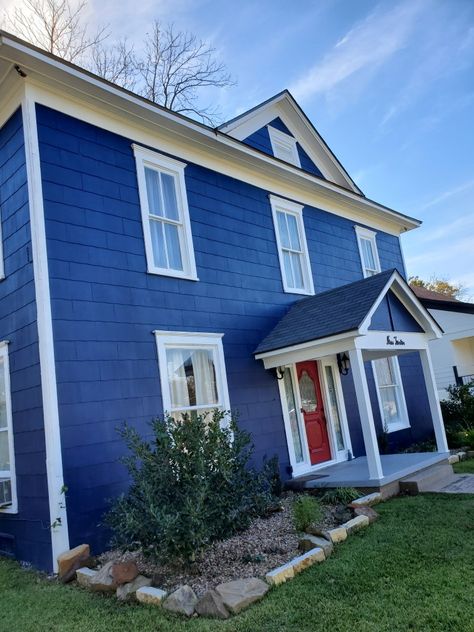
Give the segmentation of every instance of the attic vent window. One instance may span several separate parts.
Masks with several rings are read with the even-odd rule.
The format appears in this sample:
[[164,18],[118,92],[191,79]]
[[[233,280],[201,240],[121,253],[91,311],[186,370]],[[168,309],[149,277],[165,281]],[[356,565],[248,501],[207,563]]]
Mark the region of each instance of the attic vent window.
[[299,167],[301,166],[297,149],[296,140],[291,136],[280,131],[269,125],[268,128],[271,143],[274,156],[286,162]]

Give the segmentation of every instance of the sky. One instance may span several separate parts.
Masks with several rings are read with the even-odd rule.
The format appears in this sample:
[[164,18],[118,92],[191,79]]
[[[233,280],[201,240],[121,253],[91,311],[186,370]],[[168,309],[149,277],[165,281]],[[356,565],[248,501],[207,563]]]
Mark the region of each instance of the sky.
[[[115,36],[126,36],[139,48],[154,17],[194,33],[213,47],[236,81],[234,86],[203,95],[204,102],[218,103],[225,121],[288,88],[365,195],[396,210],[422,220],[422,227],[403,235],[402,242],[409,274],[427,278],[434,275],[467,286],[466,298],[474,298],[474,0],[295,0],[291,2],[280,0],[140,0],[89,0],[87,10],[90,23],[107,24]],[[2,0],[2,6],[9,8],[19,0]]]

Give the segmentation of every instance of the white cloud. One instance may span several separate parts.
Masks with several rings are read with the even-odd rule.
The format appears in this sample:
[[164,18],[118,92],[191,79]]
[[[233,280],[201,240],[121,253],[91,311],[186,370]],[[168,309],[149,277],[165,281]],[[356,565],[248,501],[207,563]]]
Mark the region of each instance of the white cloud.
[[474,178],[473,178],[454,188],[446,191],[433,198],[424,204],[420,208],[419,206],[418,212],[422,212],[447,200],[474,187]]
[[327,94],[354,75],[364,70],[376,70],[391,58],[394,54],[405,46],[421,11],[426,7],[426,3],[416,0],[410,2],[406,1],[399,4],[385,12],[379,7],[350,30],[333,48],[322,60],[314,65],[289,88],[297,99],[304,100],[318,94]]

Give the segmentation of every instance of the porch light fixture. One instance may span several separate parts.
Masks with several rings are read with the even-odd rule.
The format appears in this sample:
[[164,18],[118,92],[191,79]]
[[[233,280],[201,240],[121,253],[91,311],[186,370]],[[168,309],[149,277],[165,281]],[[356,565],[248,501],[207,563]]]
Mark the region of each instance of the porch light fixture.
[[276,371],[276,376],[278,380],[282,380],[284,377],[285,368],[281,366],[277,367],[276,366],[275,373]]
[[346,352],[341,353],[343,354],[339,353],[337,355],[337,362],[339,371],[341,375],[347,375],[349,371],[350,365],[349,357],[348,356]]

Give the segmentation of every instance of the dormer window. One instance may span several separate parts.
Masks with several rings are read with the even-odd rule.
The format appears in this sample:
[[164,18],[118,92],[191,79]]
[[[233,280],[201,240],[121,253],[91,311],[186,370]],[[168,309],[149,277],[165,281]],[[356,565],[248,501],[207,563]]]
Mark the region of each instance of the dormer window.
[[298,153],[296,140],[291,136],[278,130],[270,125],[269,124],[268,130],[274,156],[286,162],[294,165],[298,167],[301,167],[300,161]]

